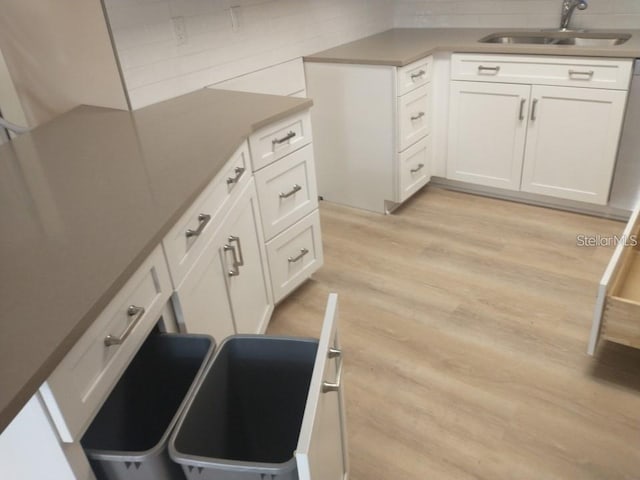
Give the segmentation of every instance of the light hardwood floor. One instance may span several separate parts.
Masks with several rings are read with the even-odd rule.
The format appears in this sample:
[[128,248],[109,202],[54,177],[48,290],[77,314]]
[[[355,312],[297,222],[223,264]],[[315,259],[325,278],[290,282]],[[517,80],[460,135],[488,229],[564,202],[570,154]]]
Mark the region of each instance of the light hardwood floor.
[[318,337],[327,294],[334,291],[339,294],[341,339],[345,353],[345,386],[352,480],[399,479],[484,479],[537,480],[560,479],[640,479],[640,351],[608,343],[601,347],[595,359],[586,355],[592,312],[598,282],[613,249],[577,247],[577,234],[620,234],[623,223],[427,187],[394,215],[384,216],[321,202],[321,213],[326,265],[306,284],[276,308],[268,333]]

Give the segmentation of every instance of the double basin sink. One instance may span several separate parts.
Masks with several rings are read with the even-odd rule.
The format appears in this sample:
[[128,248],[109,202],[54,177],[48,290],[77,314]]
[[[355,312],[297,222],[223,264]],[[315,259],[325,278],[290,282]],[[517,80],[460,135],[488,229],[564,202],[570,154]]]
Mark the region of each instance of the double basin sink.
[[621,45],[630,39],[632,35],[625,33],[615,33],[572,31],[531,31],[527,32],[501,32],[493,33],[479,40],[480,43],[509,44],[563,45],[570,45],[588,47],[601,47]]

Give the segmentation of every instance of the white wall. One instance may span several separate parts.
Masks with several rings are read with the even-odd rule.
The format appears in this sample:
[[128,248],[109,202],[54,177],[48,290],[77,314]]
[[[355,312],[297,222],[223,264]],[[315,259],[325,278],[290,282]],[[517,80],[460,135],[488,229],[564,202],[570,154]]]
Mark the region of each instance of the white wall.
[[[169,98],[252,71],[292,59],[391,28],[394,21],[394,3],[390,0],[104,0],[131,103],[134,109]],[[232,27],[230,6],[239,6],[237,32]],[[179,39],[172,19],[177,17],[177,23],[184,25],[184,39]]]
[[[507,28],[512,27],[551,28],[559,26],[561,0],[396,0],[395,27],[494,27]],[[589,7],[584,11],[575,11],[571,25],[577,28],[640,28],[640,0],[588,0]]]

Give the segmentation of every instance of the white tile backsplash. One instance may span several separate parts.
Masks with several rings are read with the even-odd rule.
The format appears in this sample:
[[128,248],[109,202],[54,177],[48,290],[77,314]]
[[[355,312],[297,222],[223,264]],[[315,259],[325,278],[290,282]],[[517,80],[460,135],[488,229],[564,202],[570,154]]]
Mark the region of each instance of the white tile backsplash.
[[[126,0],[104,0],[131,102],[134,109],[188,92],[215,83],[391,28],[394,23],[394,3],[390,0]],[[179,42],[175,33],[172,18],[182,17],[186,32],[186,42]],[[239,29],[233,32],[230,11],[231,6],[238,6]]]
[[[104,0],[130,98],[134,109],[270,66],[385,30],[392,27],[455,27],[538,28],[555,27],[559,22],[561,0]],[[640,0],[590,0],[586,11],[576,11],[571,25],[580,28],[640,28]],[[172,19],[179,17],[184,23],[187,41],[179,42]],[[230,9],[238,6],[239,27],[236,32],[232,28]]]
[[[446,27],[555,28],[559,23],[562,0],[396,0],[395,27]],[[640,0],[588,0],[588,8],[583,11],[575,11],[571,25],[577,28],[640,28]]]

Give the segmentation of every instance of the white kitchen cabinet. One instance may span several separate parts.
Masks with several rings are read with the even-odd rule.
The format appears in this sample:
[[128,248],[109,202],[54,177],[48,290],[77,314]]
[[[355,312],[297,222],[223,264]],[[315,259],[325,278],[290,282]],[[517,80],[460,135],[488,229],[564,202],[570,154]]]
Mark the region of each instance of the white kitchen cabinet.
[[262,128],[249,138],[264,241],[267,254],[269,278],[275,303],[279,302],[305,281],[323,265],[323,255],[318,207],[318,196],[310,116],[307,110]]
[[[432,109],[431,80],[432,58],[426,57],[403,67],[339,63],[307,62],[305,66],[309,96],[314,99],[314,107],[311,111],[319,195],[326,200],[381,213],[388,213],[429,182],[431,175],[431,125]],[[428,144],[423,150],[424,156],[409,188],[403,170],[407,151],[422,140]]]
[[223,262],[226,268],[226,275],[229,297],[237,333],[264,333],[273,309],[273,303],[267,267],[267,262],[256,191],[253,182],[231,210],[222,228],[225,232],[226,243],[222,246]]
[[519,190],[527,127],[527,118],[530,90],[529,85],[505,84],[480,82],[452,81],[451,86],[449,136],[449,157],[447,165],[447,178],[506,189]]
[[527,143],[522,174],[522,191],[605,205],[607,202],[624,112],[626,96],[626,91],[534,85],[532,89],[531,111],[527,136]]
[[631,64],[628,60],[581,59],[502,55],[453,54],[451,65],[449,138],[448,143],[447,178],[493,187],[545,195],[565,199],[603,205],[607,204],[626,100]]
[[85,472],[76,474],[68,461],[63,449],[64,444],[59,442],[55,427],[51,424],[46,408],[37,392],[27,403],[13,420],[0,435],[0,478],[15,480],[31,480],[52,478],[58,480],[75,480],[79,478],[86,480],[95,478],[85,461]]
[[330,293],[328,301],[316,359],[309,389],[308,399],[302,423],[301,430],[295,454],[298,467],[299,480],[346,480],[349,472],[343,379],[343,361],[338,332],[338,296]]
[[177,319],[188,333],[204,333],[212,335],[219,342],[227,336],[236,333],[262,333],[266,328],[273,306],[272,295],[268,277],[265,249],[254,182],[250,180],[228,211],[201,255],[176,290],[173,299]]
[[39,390],[57,429],[61,440],[68,443],[78,442],[94,416],[150,331],[158,321],[171,293],[169,274],[161,248],[157,247],[144,263],[131,277],[85,333],[67,354]]

